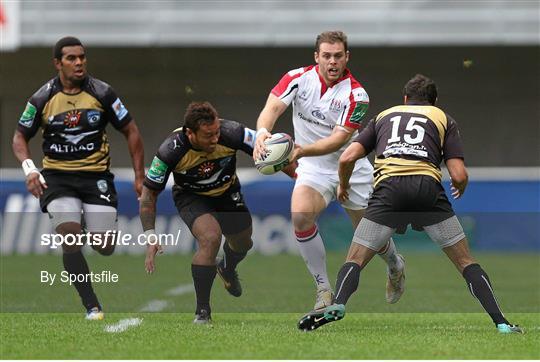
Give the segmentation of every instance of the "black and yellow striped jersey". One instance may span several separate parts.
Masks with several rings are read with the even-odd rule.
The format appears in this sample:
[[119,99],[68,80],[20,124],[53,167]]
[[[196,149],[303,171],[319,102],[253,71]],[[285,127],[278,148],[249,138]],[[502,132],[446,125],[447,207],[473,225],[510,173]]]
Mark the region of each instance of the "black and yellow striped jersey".
[[376,185],[389,176],[424,175],[431,176],[440,182],[442,177],[441,171],[439,166],[443,159],[458,158],[464,158],[462,144],[456,122],[442,110],[434,106],[422,104],[409,104],[392,107],[378,114],[353,141],[362,143],[368,154],[374,150],[376,154],[374,176]]
[[131,121],[131,116],[110,85],[88,75],[82,84],[80,93],[74,94],[65,94],[59,77],[50,80],[35,93],[28,101],[25,109],[18,123],[18,130],[28,139],[34,136],[41,127],[43,132],[43,151],[45,156],[43,160],[43,168],[67,171],[82,171],[99,172],[108,170],[110,165],[109,144],[105,128],[109,122],[117,129],[121,129]]
[[163,142],[154,158],[144,181],[145,186],[154,190],[163,190],[172,171],[174,177],[175,187],[187,192],[214,197],[221,195],[237,182],[236,167],[236,151],[241,150],[252,156],[255,139],[255,131],[244,126],[238,122],[221,119],[220,135],[216,149],[210,153],[199,151],[193,148],[187,136],[181,128],[174,130]]

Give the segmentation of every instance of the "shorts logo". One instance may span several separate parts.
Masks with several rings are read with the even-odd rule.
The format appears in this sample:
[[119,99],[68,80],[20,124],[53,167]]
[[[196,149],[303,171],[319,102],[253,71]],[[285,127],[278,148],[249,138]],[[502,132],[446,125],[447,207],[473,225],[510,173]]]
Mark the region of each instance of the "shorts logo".
[[311,114],[315,117],[321,120],[325,120],[325,116],[324,115],[321,111],[317,109],[317,110],[312,111]]
[[122,120],[128,113],[128,111],[123,104],[119,98],[117,98],[115,102],[112,104],[112,108],[116,116],[119,120]]
[[95,126],[99,123],[101,114],[100,113],[99,111],[92,110],[88,110],[90,111],[87,111],[87,119],[90,126]]
[[150,168],[147,175],[148,179],[149,179],[154,182],[158,183],[162,183],[164,182],[166,173],[168,168],[166,164],[156,156],[155,156],[153,160]]
[[97,181],[97,186],[100,192],[102,193],[106,193],[108,190],[108,185],[106,180],[105,180],[102,179]]
[[27,102],[27,104],[20,118],[19,123],[21,125],[28,128],[32,127],[37,111],[36,107],[29,102]]
[[72,110],[74,111],[69,111],[66,115],[64,119],[64,125],[68,127],[68,128],[72,128],[76,127],[79,123],[81,115],[81,112],[77,110]]

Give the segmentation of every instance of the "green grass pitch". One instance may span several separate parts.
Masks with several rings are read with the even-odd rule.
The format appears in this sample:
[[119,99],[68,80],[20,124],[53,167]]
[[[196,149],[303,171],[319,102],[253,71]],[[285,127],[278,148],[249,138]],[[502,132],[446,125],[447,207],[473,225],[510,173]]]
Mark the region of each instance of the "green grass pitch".
[[[195,294],[187,288],[176,294],[170,292],[179,286],[190,286],[190,256],[168,255],[158,257],[156,274],[149,276],[144,273],[142,256],[87,256],[92,271],[109,270],[119,275],[119,283],[95,284],[95,289],[105,309],[106,320],[93,322],[86,321],[74,288],[60,282],[50,286],[40,282],[40,270],[58,273],[62,270],[61,256],[1,256],[0,261],[1,276],[0,355],[2,359],[40,358],[51,359],[169,359],[484,359],[540,359],[540,259],[538,254],[478,254],[477,259],[490,276],[501,306],[510,320],[525,327],[525,335],[499,335],[488,317],[469,293],[462,279],[443,254],[405,252],[407,271],[407,289],[401,301],[395,305],[388,305],[384,300],[385,269],[381,260],[374,260],[361,274],[359,290],[354,294],[347,306],[347,314],[343,320],[308,333],[296,330],[297,319],[312,307],[314,300],[313,283],[300,257],[289,255],[268,256],[250,255],[239,268],[245,294],[240,298],[228,296],[217,277],[212,292],[213,323],[211,327],[192,324]],[[105,332],[105,328],[127,318],[138,318],[143,322],[118,333]],[[343,252],[328,254],[328,271],[333,279],[345,256]],[[141,312],[151,304],[162,305],[155,313]]]

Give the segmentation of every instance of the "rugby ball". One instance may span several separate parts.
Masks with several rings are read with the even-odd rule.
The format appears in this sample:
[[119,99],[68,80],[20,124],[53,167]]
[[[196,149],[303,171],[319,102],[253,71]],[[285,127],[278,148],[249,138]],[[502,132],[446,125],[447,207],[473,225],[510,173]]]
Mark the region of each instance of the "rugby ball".
[[290,158],[292,155],[294,148],[294,143],[291,137],[285,133],[275,133],[269,138],[265,140],[266,150],[267,152],[255,161],[255,166],[260,173],[264,175],[271,175],[280,171],[290,163]]

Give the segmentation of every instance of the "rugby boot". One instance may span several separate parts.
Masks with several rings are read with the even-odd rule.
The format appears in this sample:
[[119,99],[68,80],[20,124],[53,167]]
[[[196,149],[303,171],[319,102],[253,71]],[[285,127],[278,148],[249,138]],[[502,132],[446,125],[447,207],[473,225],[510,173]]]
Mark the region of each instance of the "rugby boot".
[[196,312],[195,318],[193,322],[195,324],[210,324],[212,320],[211,317],[210,313],[205,309],[201,309],[197,314]]
[[242,293],[242,289],[238,275],[237,270],[230,270],[226,269],[224,263],[223,259],[221,259],[216,266],[217,273],[223,281],[225,289],[233,296],[240,297]]
[[85,318],[87,320],[103,320],[104,318],[104,314],[100,307],[96,307],[98,306],[88,309]]
[[312,311],[306,314],[300,319],[298,323],[298,327],[300,330],[308,332],[316,329],[330,322],[341,320],[345,315],[345,306],[342,304],[333,304],[323,309],[317,310]]
[[387,274],[388,276],[386,284],[386,301],[391,304],[398,302],[404,292],[405,286],[405,264],[403,256],[397,253],[396,257],[400,259],[402,263],[402,268],[392,273],[389,267],[387,267]]
[[317,290],[316,301],[313,309],[316,310],[322,309],[327,307],[333,304],[334,295],[330,289],[319,289]]
[[503,323],[499,324],[497,324],[497,330],[502,334],[512,334],[514,333],[523,334],[525,333],[523,329],[517,325],[514,325]]

